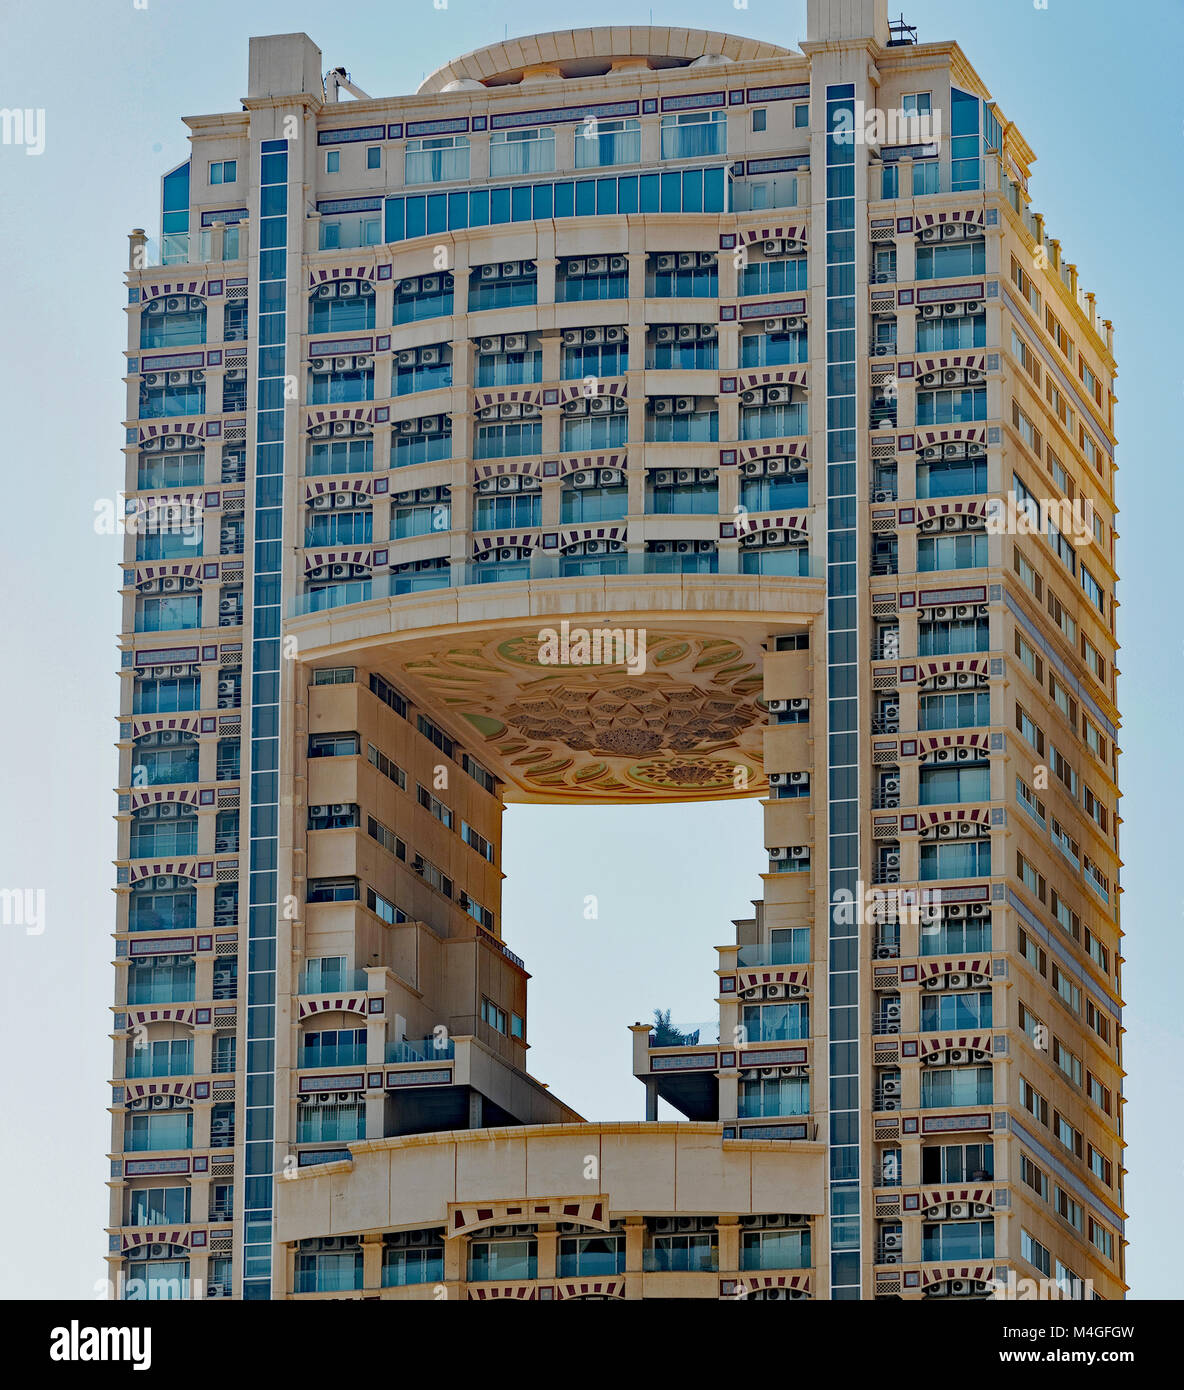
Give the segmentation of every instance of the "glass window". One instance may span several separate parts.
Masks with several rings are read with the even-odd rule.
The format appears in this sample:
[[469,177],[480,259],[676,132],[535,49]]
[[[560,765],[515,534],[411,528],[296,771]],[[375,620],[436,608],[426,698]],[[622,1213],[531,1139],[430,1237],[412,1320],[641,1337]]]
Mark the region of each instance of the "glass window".
[[561,494],[561,523],[566,524],[598,523],[625,519],[628,508],[628,488],[624,486],[579,489],[564,489]]
[[209,181],[211,185],[229,184],[237,182],[237,160],[223,160],[209,163]]
[[367,169],[380,169],[382,164],[381,156],[382,154],[381,147],[375,146],[366,148],[366,165]]
[[964,533],[956,535],[925,536],[918,539],[917,554],[917,571],[924,572],[985,567],[989,564],[989,537],[984,533]]
[[641,153],[640,121],[631,118],[607,120],[590,117],[575,128],[575,164],[577,169],[600,167],[640,162]]
[[666,159],[690,159],[726,153],[726,112],[721,110],[686,112],[663,116],[661,120],[661,158]]
[[922,844],[920,848],[920,877],[922,881],[928,881],[955,878],[989,876],[991,872],[991,847],[989,839],[949,843]]
[[992,996],[990,990],[979,992],[928,994],[921,996],[921,1031],[936,1031],[949,1029],[988,1028],[992,1026]]
[[956,764],[952,766],[922,766],[920,773],[920,805],[929,805],[990,800],[990,775],[989,762]]
[[490,176],[496,178],[554,171],[555,166],[554,129],[546,127],[494,131],[490,138]]
[[921,1108],[941,1108],[960,1105],[992,1104],[993,1096],[992,1070],[990,1066],[976,1067],[924,1069],[921,1074]]
[[332,174],[340,172],[340,160],[341,156],[340,151],[335,150],[331,150],[326,153],[326,174]]
[[409,186],[465,180],[470,177],[470,149],[468,137],[461,134],[406,141],[404,183]]
[[537,1278],[537,1240],[532,1239],[510,1240],[472,1241],[469,1248],[468,1277],[469,1281],[510,1280],[524,1280]]

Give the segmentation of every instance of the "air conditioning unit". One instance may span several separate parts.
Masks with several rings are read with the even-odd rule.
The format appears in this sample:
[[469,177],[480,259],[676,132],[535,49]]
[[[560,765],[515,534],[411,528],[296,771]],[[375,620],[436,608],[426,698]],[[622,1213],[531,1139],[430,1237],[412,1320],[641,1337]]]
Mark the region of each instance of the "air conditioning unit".
[[785,997],[785,987],[780,984],[770,984],[765,987],[765,996],[769,999],[780,999]]
[[790,316],[785,318],[783,322],[785,331],[789,332],[803,330],[806,325],[806,319],[800,316]]
[[581,397],[575,397],[564,403],[562,409],[563,413],[567,415],[582,415],[588,413],[588,399]]
[[660,272],[674,271],[677,267],[678,262],[676,256],[672,254],[658,254],[656,258],[656,269]]
[[626,329],[621,326],[614,325],[612,326],[606,326],[604,330],[604,342],[610,344],[616,344],[625,342],[627,336]]
[[882,1247],[885,1251],[899,1251],[903,1245],[903,1235],[899,1232],[888,1232],[883,1235],[881,1243]]
[[338,283],[337,292],[339,297],[353,297],[357,292],[357,287],[354,281],[344,280]]
[[509,402],[498,405],[498,412],[499,418],[507,419],[520,417],[523,412],[523,407],[520,403]]
[[983,303],[978,301],[966,301],[963,307],[966,314],[969,315],[980,313],[983,309]]
[[522,273],[522,263],[517,261],[512,261],[501,263],[500,272],[502,278],[518,278]]
[[888,852],[883,857],[883,867],[889,870],[897,870],[900,868],[901,858],[899,852]]
[[586,258],[586,273],[589,275],[599,275],[607,273],[609,266],[607,257],[601,256],[594,256]]
[[527,348],[527,334],[507,334],[504,338],[504,347],[507,352],[512,352],[525,351]]
[[763,389],[759,388],[752,388],[744,391],[740,393],[740,403],[743,405],[758,405],[763,404],[765,397],[765,393]]
[[697,326],[693,324],[677,324],[677,337],[679,341],[696,341],[698,336]]
[[624,474],[622,470],[614,469],[605,469],[600,471],[600,481],[603,486],[621,486],[624,482]]
[[501,336],[498,335],[482,336],[479,341],[479,350],[483,353],[497,353],[501,351],[503,340]]
[[920,316],[923,318],[934,318],[939,317],[941,313],[940,306],[935,304],[924,304],[920,306]]
[[574,258],[566,261],[565,272],[568,277],[582,277],[587,273],[586,266],[586,260],[583,258]]
[[698,257],[696,253],[692,252],[686,252],[677,254],[677,263],[678,269],[694,269],[698,264]]
[[951,1065],[957,1065],[969,1062],[971,1058],[969,1051],[964,1049],[949,1049],[946,1055],[947,1062]]
[[441,287],[440,276],[423,276],[420,283],[423,293],[428,294],[438,293]]
[[153,1095],[150,1099],[150,1108],[155,1109],[165,1109],[170,1108],[170,1097],[167,1095]]
[[582,342],[590,345],[604,343],[604,329],[599,327],[590,327],[582,330]]
[[611,413],[612,409],[612,399],[607,396],[598,396],[589,399],[588,404],[588,410],[590,414]]
[[694,398],[686,397],[679,397],[674,399],[673,409],[674,413],[685,414],[694,412],[696,403]]
[[808,698],[796,698],[788,701],[788,709],[791,711],[800,711],[809,712],[810,703]]
[[773,861],[781,861],[787,857],[787,853],[785,849],[780,847],[771,847],[768,851],[769,858]]
[[674,409],[674,401],[670,398],[659,397],[651,399],[651,412],[655,415],[661,415],[672,414]]
[[786,387],[772,386],[765,389],[765,400],[767,404],[778,404],[789,403],[791,399],[791,390]]

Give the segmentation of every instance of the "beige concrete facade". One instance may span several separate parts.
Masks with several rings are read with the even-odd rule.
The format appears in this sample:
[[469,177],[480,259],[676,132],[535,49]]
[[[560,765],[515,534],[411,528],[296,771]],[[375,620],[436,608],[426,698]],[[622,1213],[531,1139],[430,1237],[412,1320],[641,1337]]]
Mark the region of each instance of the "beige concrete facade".
[[[1113,333],[1027,199],[1032,151],[954,42],[912,43],[877,0],[813,0],[801,50],[705,31],[640,27],[576,30],[507,41],[451,61],[409,96],[334,101],[341,81],[304,34],[252,40],[244,111],[192,119],[184,228],[164,223],[160,265],[133,232],[129,295],[127,494],[145,521],[125,557],[109,1262],[115,1287],[178,1280],[190,1296],[437,1298],[980,1297],[1011,1273],[1124,1295]],[[715,970],[719,1028],[680,1036],[633,1024],[633,1068],[646,1093],[646,1122],[589,1125],[529,1071],[528,971],[502,914],[500,852],[505,805],[659,802],[761,796],[769,862],[752,915],[723,930]],[[938,118],[933,140],[856,139],[849,164],[826,134],[829,102]],[[547,659],[548,634],[563,626],[634,635],[642,661]],[[846,882],[898,908],[898,923],[857,902],[844,923]],[[189,549],[151,535],[162,511],[198,535]],[[1016,496],[1046,507],[1036,528],[1016,521]],[[658,1122],[659,1097],[687,1118]]]

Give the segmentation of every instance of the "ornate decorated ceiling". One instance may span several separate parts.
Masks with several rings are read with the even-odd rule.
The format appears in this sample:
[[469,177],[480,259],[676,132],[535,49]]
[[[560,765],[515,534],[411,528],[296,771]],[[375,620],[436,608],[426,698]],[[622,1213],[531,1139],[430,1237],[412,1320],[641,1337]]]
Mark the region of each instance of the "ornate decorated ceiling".
[[506,783],[506,800],[637,802],[747,796],[765,790],[761,739],[767,716],[757,704],[761,691],[762,633],[747,627],[715,633],[652,627],[644,636],[644,660],[596,665],[580,663],[577,640],[559,649],[540,634],[537,622],[524,631],[499,625],[495,631],[399,642],[387,674],[430,710],[434,709]]

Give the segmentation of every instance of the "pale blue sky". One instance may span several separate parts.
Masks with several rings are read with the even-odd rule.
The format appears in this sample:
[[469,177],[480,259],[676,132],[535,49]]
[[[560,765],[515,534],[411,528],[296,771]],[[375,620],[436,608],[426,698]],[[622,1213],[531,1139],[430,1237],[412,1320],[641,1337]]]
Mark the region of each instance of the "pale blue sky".
[[[0,809],[0,887],[47,889],[46,930],[39,937],[0,927],[7,1119],[0,1131],[0,1188],[7,1193],[1,1297],[86,1296],[103,1272],[111,969],[119,542],[93,532],[95,505],[121,487],[123,282],[128,230],[139,224],[156,233],[159,175],[188,155],[181,115],[236,109],[245,88],[248,35],[303,30],[375,96],[409,91],[446,59],[504,36],[553,29],[558,16],[583,25],[647,21],[649,6],[616,0],[560,11],[541,0],[452,0],[440,11],[428,0],[360,0],[334,7],[302,0],[146,0],[9,0],[0,63],[0,106],[45,109],[46,150],[39,158],[0,145],[0,399],[8,442],[2,538],[10,674],[0,689],[0,713],[9,736]],[[924,40],[956,37],[1003,108],[1037,150],[1032,202],[1117,327],[1119,462],[1125,888],[1130,1279],[1135,1297],[1182,1297],[1179,1185],[1184,1182],[1182,952],[1180,692],[1184,675],[1180,563],[1184,484],[1176,432],[1182,398],[1178,256],[1184,135],[1178,97],[1184,9],[1174,0],[1119,5],[1110,0],[992,0],[991,5],[909,0],[902,7]],[[504,935],[533,972],[531,1070],[590,1118],[642,1118],[643,1092],[630,1075],[628,1023],[664,1006],[686,1021],[711,1017],[714,952],[760,889],[760,809],[747,805],[555,812],[512,807],[506,821]],[[668,0],[652,5],[652,22],[729,30],[794,45],[804,34],[805,0]],[[585,895],[599,896],[599,920],[583,919]]]

